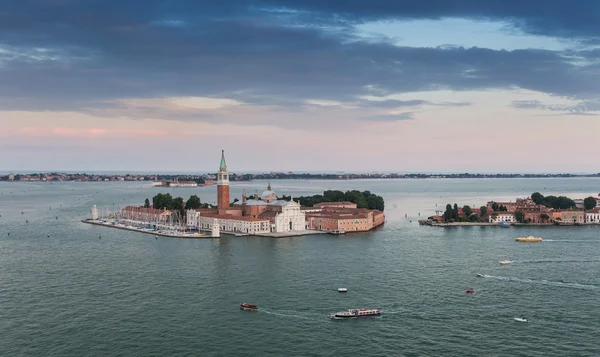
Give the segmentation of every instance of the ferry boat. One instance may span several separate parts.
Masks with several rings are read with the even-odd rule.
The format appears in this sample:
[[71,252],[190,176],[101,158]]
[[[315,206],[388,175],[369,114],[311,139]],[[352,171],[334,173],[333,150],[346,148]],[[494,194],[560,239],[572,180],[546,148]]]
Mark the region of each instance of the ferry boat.
[[544,240],[540,237],[528,236],[529,237],[524,237],[516,238],[516,241],[521,242],[541,242]]
[[259,309],[257,305],[247,304],[248,303],[244,303],[240,304],[240,309],[244,310],[253,311],[257,311]]
[[366,317],[377,316],[381,314],[380,310],[378,309],[349,309],[351,310],[340,312],[338,312],[331,315],[331,318],[351,318]]

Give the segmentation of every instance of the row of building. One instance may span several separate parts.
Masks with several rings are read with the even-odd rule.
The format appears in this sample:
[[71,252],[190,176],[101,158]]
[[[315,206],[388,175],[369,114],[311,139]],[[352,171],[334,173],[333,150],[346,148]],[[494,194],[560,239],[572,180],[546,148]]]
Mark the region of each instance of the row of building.
[[[349,202],[330,202],[317,204],[313,207],[303,207],[292,198],[288,201],[279,199],[269,183],[268,187],[259,197],[258,193],[248,197],[244,191],[240,201],[231,202],[229,186],[229,175],[223,151],[217,178],[217,208],[203,208],[187,210],[185,220],[189,229],[210,230],[216,222],[222,232],[249,234],[288,233],[301,233],[309,230],[354,232],[370,230],[385,223],[385,217],[383,212],[377,210],[359,209],[355,203]],[[138,217],[142,220],[151,222],[155,221],[162,223],[169,219],[170,212],[165,210],[157,210],[152,208],[126,207],[122,215],[129,218]]]
[[[487,211],[489,215],[489,222],[517,222],[516,212],[522,212],[524,221],[528,223],[549,223],[582,224],[587,223],[600,224],[600,198],[596,198],[598,204],[596,208],[589,210],[583,210],[583,200],[575,200],[578,208],[561,210],[549,208],[541,204],[537,204],[529,197],[524,199],[518,199],[514,202],[487,202]],[[493,211],[493,206],[502,206],[506,207],[507,211]]]

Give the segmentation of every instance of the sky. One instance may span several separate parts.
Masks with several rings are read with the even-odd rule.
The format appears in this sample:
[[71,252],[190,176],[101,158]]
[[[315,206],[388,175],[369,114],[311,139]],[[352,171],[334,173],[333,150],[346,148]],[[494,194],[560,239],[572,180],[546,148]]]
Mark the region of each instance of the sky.
[[600,172],[600,0],[456,0],[391,1],[387,0],[216,0],[3,0],[0,9],[0,171],[96,170],[205,172],[218,169],[221,150],[225,150],[230,171],[263,171],[532,172]]

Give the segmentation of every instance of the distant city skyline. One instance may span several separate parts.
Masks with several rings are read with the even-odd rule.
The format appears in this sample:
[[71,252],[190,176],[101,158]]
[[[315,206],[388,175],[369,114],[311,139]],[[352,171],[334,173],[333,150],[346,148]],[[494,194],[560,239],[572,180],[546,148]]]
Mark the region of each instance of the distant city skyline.
[[30,173],[42,171],[150,173],[193,173],[216,172],[220,150],[225,148],[231,173],[293,172],[502,173],[597,173],[600,138],[600,25],[600,2],[580,0],[567,1],[487,1],[469,0],[458,2],[431,0],[412,2],[377,0],[284,0],[177,2],[130,0],[98,2],[83,0],[10,0],[0,13],[0,172]]

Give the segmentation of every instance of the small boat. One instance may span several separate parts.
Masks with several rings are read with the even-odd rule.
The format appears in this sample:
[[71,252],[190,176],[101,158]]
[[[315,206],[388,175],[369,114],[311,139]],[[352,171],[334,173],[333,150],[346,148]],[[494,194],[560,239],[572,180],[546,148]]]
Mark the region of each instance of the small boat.
[[331,230],[326,233],[333,235],[338,235],[345,234],[345,231],[343,230]]
[[478,274],[475,276],[480,277],[484,277],[484,275],[482,274]]
[[347,292],[347,288],[338,288],[338,292],[345,292],[343,293]]
[[470,289],[472,288],[468,289],[467,288],[466,293],[474,293],[475,292],[474,289]]
[[498,224],[499,227],[504,228],[509,228],[510,226],[510,224],[508,222],[504,221],[500,221]]
[[351,309],[349,310],[335,313],[331,315],[331,318],[351,318],[366,317],[377,316],[381,314],[380,310],[378,309]]
[[529,237],[524,237],[516,238],[516,241],[521,242],[541,242],[544,240],[540,237],[528,236]]
[[248,303],[244,303],[240,304],[240,309],[244,310],[253,311],[257,311],[259,309],[257,305],[247,304]]
[[502,260],[501,259],[500,264],[509,264],[513,262],[509,260],[508,260]]
[[515,317],[517,318],[514,318],[515,321],[527,323],[528,321],[527,319],[523,317],[524,318]]

